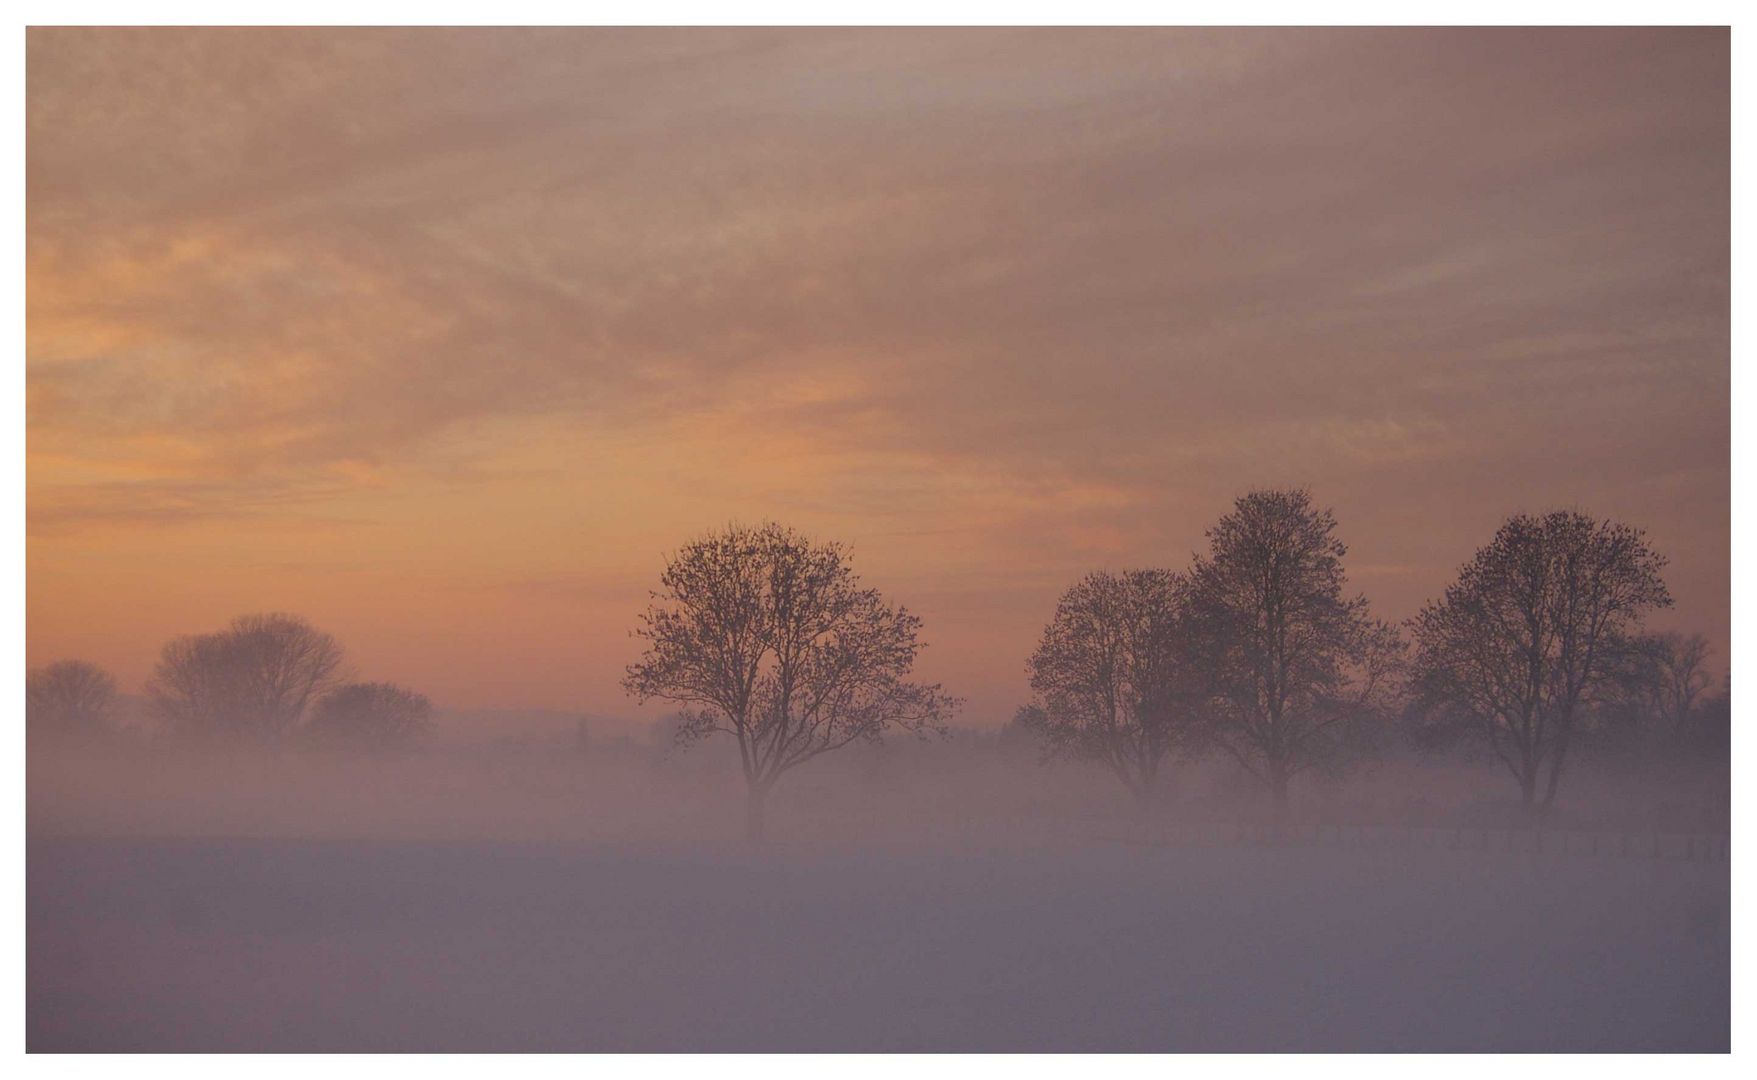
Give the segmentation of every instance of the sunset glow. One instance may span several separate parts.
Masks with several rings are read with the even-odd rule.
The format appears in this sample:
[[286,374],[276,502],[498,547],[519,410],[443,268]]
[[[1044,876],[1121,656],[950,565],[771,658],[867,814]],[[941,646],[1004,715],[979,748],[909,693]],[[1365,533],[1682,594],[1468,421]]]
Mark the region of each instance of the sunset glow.
[[922,674],[968,700],[959,723],[996,726],[1029,697],[1023,666],[1062,589],[1090,569],[1184,565],[1234,497],[1255,485],[1304,485],[1338,516],[1351,582],[1387,620],[1411,617],[1512,511],[1579,507],[1648,529],[1677,603],[1654,623],[1709,634],[1722,672],[1729,620],[1728,49],[1724,32],[1515,31],[543,31],[55,29],[28,34],[28,662],[89,658],[138,693],[164,640],[255,611],[294,610],[343,641],[356,667],[457,708],[547,708],[643,719],[618,682],[638,650],[628,636],[669,551],[726,522],[775,520],[850,545],[861,577],[924,618]]

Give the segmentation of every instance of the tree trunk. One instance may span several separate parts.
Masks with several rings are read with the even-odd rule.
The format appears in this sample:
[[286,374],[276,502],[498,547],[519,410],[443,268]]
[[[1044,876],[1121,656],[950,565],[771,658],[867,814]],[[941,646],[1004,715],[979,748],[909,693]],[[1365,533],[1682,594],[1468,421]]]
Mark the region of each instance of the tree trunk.
[[1272,799],[1274,823],[1279,826],[1285,823],[1289,814],[1289,775],[1279,762],[1272,762],[1270,769],[1270,783]]
[[765,841],[765,805],[767,790],[762,785],[751,784],[747,790],[746,838],[750,843],[760,845]]
[[1154,774],[1144,772],[1140,779],[1139,784],[1133,788],[1136,812],[1140,818],[1147,819],[1152,816],[1159,801],[1157,778]]
[[1520,778],[1522,814],[1528,827],[1537,824],[1544,815],[1548,804],[1539,797],[1539,785],[1542,774],[1542,767],[1540,763],[1534,762],[1527,766]]
[[1568,749],[1570,730],[1566,725],[1552,754],[1542,806],[1546,813],[1554,802]]

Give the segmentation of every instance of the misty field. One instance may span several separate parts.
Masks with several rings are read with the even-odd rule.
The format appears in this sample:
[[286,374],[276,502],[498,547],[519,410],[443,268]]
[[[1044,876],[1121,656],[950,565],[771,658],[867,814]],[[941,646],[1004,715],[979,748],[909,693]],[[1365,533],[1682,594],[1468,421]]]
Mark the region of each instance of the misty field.
[[1725,1051],[1730,1041],[1727,864],[1462,851],[1092,846],[919,851],[887,847],[740,854],[503,842],[97,839],[34,840],[29,847],[29,1048],[36,1051]]

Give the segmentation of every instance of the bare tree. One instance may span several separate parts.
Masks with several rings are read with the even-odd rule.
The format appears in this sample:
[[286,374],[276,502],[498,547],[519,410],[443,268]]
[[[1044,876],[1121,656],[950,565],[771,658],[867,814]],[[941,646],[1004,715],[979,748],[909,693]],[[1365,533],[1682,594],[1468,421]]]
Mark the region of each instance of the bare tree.
[[1011,719],[1000,729],[998,740],[1001,745],[1011,748],[1034,748],[1050,754],[1058,752],[1048,739],[1046,734],[1049,723],[1047,714],[1040,704],[1029,704],[1018,707]]
[[291,734],[305,714],[308,704],[342,677],[343,651],[335,639],[296,616],[273,613],[238,617],[222,632],[180,637],[165,645],[148,690],[157,712],[176,733],[199,738],[236,738],[272,742]]
[[1706,668],[1710,650],[1705,637],[1666,632],[1637,634],[1607,656],[1604,686],[1591,697],[1589,715],[1580,722],[1581,735],[1591,732],[1602,747],[1617,747],[1625,752],[1666,753],[1682,750],[1694,741],[1695,732],[1712,680]]
[[1027,667],[1037,701],[1019,713],[1018,723],[1041,734],[1050,753],[1097,761],[1107,766],[1145,809],[1154,799],[1164,761],[1175,752],[1193,752],[1201,743],[1206,685],[1188,640],[1187,583],[1177,574],[1162,570],[1139,570],[1116,574],[1098,572],[1089,575],[1065,592]]
[[1417,645],[1416,684],[1425,707],[1455,716],[1480,733],[1519,783],[1523,804],[1533,813],[1552,806],[1581,708],[1610,684],[1618,657],[1630,648],[1645,612],[1672,603],[1660,575],[1665,563],[1637,529],[1569,510],[1540,516],[1518,515],[1508,520],[1462,570],[1441,599],[1429,603],[1412,622]]
[[300,732],[312,746],[371,755],[387,755],[409,750],[431,735],[433,708],[427,696],[387,682],[354,682],[338,686],[321,695]]
[[34,735],[55,737],[88,736],[103,732],[113,721],[117,692],[115,679],[94,664],[78,660],[64,660],[28,671],[26,682],[26,720],[28,730]]
[[1208,531],[1209,553],[1197,558],[1190,574],[1193,613],[1202,628],[1199,637],[1217,682],[1215,742],[1269,789],[1278,818],[1287,813],[1289,781],[1308,768],[1340,766],[1367,721],[1376,717],[1391,693],[1404,646],[1395,628],[1370,618],[1364,597],[1346,595],[1345,546],[1336,535],[1333,513],[1315,508],[1307,491],[1255,490],[1238,499],[1233,509]]
[[1707,640],[1701,633],[1687,636],[1673,632],[1642,635],[1635,650],[1646,662],[1653,711],[1666,727],[1668,735],[1674,742],[1686,738],[1703,696],[1712,687],[1712,679],[1707,669],[1710,648]]
[[747,833],[754,842],[763,838],[765,799],[779,777],[790,769],[857,740],[876,740],[892,728],[921,734],[940,730],[956,703],[937,686],[905,682],[919,651],[919,618],[886,605],[877,590],[861,588],[840,544],[814,542],[783,526],[768,524],[755,528],[735,526],[690,543],[670,560],[636,637],[646,642],[644,655],[627,669],[624,686],[641,700],[660,699],[686,706],[678,738],[686,743],[720,732],[735,739],[747,787]]

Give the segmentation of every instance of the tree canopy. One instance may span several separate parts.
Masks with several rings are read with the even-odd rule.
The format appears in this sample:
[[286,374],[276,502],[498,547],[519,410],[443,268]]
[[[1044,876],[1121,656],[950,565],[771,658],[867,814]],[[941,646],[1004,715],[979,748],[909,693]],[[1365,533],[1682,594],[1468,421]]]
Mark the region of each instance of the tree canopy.
[[721,732],[735,739],[750,796],[749,827],[753,838],[761,836],[763,799],[780,775],[822,754],[896,730],[918,733],[938,732],[957,703],[937,686],[907,680],[920,649],[920,619],[901,608],[890,607],[876,590],[860,586],[841,544],[816,542],[773,522],[754,528],[736,525],[688,544],[669,561],[635,636],[646,644],[644,654],[626,670],[624,688],[642,700],[659,699],[684,705],[678,736],[686,742]]
[[1206,676],[1189,642],[1188,583],[1179,575],[1163,570],[1138,570],[1115,574],[1096,571],[1064,592],[1028,666],[1036,706],[1019,714],[1024,724],[1041,735],[1052,752],[1102,762],[1138,799],[1150,800],[1167,756],[1199,748],[1204,732]]
[[171,730],[183,736],[202,738],[235,738],[273,742],[288,736],[303,719],[309,703],[340,679],[345,655],[336,640],[296,615],[274,613],[241,616],[219,632],[179,637],[166,644],[147,691],[156,709]]
[[1417,648],[1415,686],[1428,716],[1461,723],[1478,732],[1519,783],[1526,807],[1552,805],[1582,706],[1606,689],[1631,650],[1640,647],[1639,626],[1645,613],[1672,603],[1661,576],[1666,560],[1651,548],[1641,530],[1574,511],[1559,511],[1539,516],[1521,514],[1510,518],[1462,569],[1441,598],[1425,606],[1412,623]]
[[1192,608],[1217,685],[1215,737],[1220,747],[1269,788],[1278,808],[1285,809],[1289,779],[1308,768],[1338,764],[1345,748],[1387,692],[1404,647],[1395,628],[1371,618],[1365,597],[1349,594],[1343,559],[1348,549],[1337,535],[1334,513],[1315,506],[1306,490],[1252,490],[1208,531],[1209,552],[1197,557],[1190,573]]

